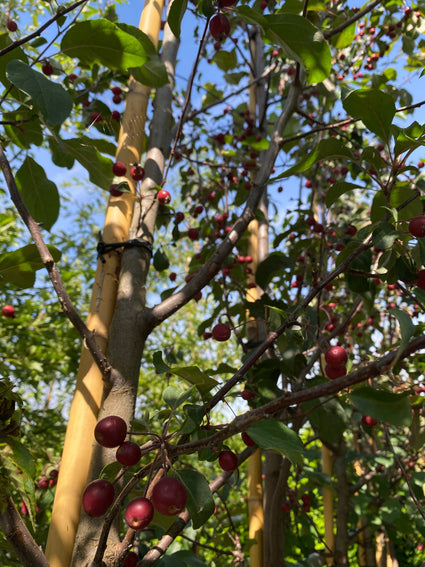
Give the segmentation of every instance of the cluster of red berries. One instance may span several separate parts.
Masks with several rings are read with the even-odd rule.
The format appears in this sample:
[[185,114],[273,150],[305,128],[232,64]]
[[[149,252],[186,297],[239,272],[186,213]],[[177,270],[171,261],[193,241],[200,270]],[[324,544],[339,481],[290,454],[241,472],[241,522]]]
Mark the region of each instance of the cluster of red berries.
[[[152,520],[155,510],[164,515],[171,516],[178,514],[185,509],[187,498],[187,491],[185,487],[178,479],[171,477],[164,477],[153,488],[151,499],[144,497],[138,497],[129,502],[124,512],[124,518],[128,526],[133,529],[138,530],[146,528]],[[141,449],[135,442],[125,441],[127,433],[127,424],[120,416],[108,416],[99,421],[96,426],[94,433],[96,441],[102,446],[108,448],[118,447],[116,454],[117,461],[126,466],[131,466],[137,464],[141,457]],[[84,491],[82,501],[83,508],[90,517],[100,517],[104,515],[115,499],[115,489],[113,483],[105,479],[97,479],[90,483]]]
[[[133,180],[137,182],[143,180],[145,175],[145,171],[143,167],[139,164],[135,163],[130,166],[130,175]],[[127,166],[121,161],[115,161],[112,166],[112,171],[115,177],[124,177],[127,173]],[[117,190],[117,184],[111,184],[110,189],[110,194],[114,196],[120,196],[122,193],[122,191]]]

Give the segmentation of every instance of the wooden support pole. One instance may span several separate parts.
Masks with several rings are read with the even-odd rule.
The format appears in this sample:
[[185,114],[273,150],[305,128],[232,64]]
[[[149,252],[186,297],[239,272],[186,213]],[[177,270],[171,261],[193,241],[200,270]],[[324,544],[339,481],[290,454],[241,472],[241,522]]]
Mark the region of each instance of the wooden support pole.
[[[334,521],[333,517],[334,515],[334,507],[332,490],[327,487],[323,487],[323,502],[324,518],[325,540],[327,554],[335,550]],[[330,477],[332,476],[332,451],[322,444],[322,471]],[[333,556],[327,558],[326,563],[330,566],[334,564]]]

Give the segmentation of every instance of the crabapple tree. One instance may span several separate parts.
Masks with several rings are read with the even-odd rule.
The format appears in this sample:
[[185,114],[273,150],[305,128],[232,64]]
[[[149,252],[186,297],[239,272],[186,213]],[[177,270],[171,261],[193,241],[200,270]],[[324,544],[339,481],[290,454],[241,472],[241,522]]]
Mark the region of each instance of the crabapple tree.
[[425,296],[424,123],[421,98],[425,9],[422,2],[333,0],[327,3],[292,0],[205,0],[117,4],[86,0],[58,4],[12,0],[0,16],[0,81],[1,85],[0,336],[0,559],[6,567],[106,567],[162,565],[339,566],[422,565],[425,560],[425,461],[424,348]]

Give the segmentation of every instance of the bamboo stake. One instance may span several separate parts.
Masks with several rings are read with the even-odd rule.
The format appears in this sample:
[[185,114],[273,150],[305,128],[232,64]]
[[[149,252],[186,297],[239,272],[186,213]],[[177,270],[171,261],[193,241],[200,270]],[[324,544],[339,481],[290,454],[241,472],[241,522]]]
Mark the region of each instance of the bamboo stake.
[[[104,381],[87,348],[83,344],[74,398],[72,403],[64,445],[50,528],[46,548],[46,556],[51,567],[69,567],[71,560],[75,538],[80,516],[82,494],[86,484],[91,460],[95,426],[104,390]],[[115,306],[120,264],[120,253],[112,252],[104,255],[105,264],[98,260],[87,325],[94,333],[102,351],[106,353],[108,338],[108,332]],[[130,76],[128,93],[120,131],[116,159],[126,164],[129,173],[131,163],[139,162],[141,153],[150,88],[139,84]],[[111,197],[107,208],[102,239],[107,243],[127,241],[133,211],[135,186],[128,172],[126,178],[133,193],[124,193],[118,197]],[[142,13],[139,26],[157,46],[163,9],[163,0],[146,0]]]
[[[251,567],[262,567],[263,563],[263,531],[264,527],[263,504],[262,473],[262,453],[259,448],[248,458],[248,503],[249,525],[249,538],[256,541],[250,548],[249,554]],[[249,253],[253,259],[251,266],[254,275],[256,271],[258,263],[258,222],[253,220],[249,226],[250,233],[249,246]],[[258,342],[259,338],[259,333],[260,329],[257,320],[250,318],[247,322],[247,329],[246,329],[248,341]],[[255,302],[258,297],[258,292],[257,288],[248,288],[245,299],[249,302]],[[247,281],[254,281],[254,277],[250,277]]]
[[[333,495],[331,489],[324,486],[323,491],[324,524],[325,532],[325,542],[327,551],[331,550],[333,552],[335,548],[333,513]],[[322,471],[331,477],[332,473],[332,453],[326,446],[322,444]],[[326,557],[326,563],[330,566],[334,564],[333,557]]]
[[[248,458],[248,503],[249,525],[249,538],[256,541],[250,548],[250,567],[262,567],[264,552],[264,521],[262,475],[262,451],[259,449]],[[252,276],[247,278],[248,283],[255,282],[255,275],[259,262],[263,260],[268,252],[268,233],[262,235],[265,239],[265,247],[259,239],[259,221],[253,220],[248,227],[250,233],[248,253],[252,258]],[[264,65],[264,57],[261,39],[257,30],[250,37],[251,61],[253,65],[254,79],[262,73]],[[249,103],[250,117],[258,118],[256,110],[264,108],[264,95],[262,85],[253,85],[249,91]],[[259,320],[251,318],[247,322],[247,338],[254,343],[264,339],[266,335],[264,327]],[[254,302],[259,298],[260,292],[258,286],[247,289],[246,298],[248,302]]]

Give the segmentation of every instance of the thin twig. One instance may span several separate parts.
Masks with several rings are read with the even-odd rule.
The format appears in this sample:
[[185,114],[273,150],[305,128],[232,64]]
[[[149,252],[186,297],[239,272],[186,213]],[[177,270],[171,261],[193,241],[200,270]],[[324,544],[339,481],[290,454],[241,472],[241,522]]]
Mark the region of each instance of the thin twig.
[[8,160],[1,145],[0,146],[0,166],[7,184],[11,198],[17,210],[30,233],[58,297],[61,306],[65,314],[84,340],[86,345],[105,380],[109,380],[111,370],[111,366],[99,346],[92,331],[88,329],[76,310],[67,292],[59,271],[49,250],[43,239],[38,223],[34,219],[29,212],[22,199],[17,186]]
[[88,2],[88,0],[78,0],[78,1],[66,8],[58,7],[57,13],[38,29],[32,33],[14,42],[0,50],[0,57],[5,54],[24,44],[41,35],[41,33],[53,23],[57,20],[62,17],[66,14],[72,11],[80,5]]

